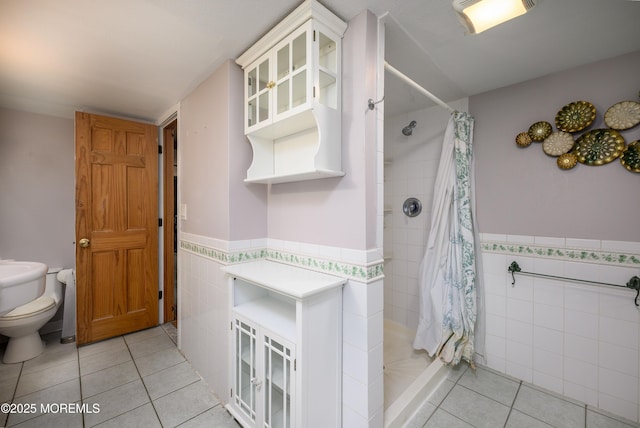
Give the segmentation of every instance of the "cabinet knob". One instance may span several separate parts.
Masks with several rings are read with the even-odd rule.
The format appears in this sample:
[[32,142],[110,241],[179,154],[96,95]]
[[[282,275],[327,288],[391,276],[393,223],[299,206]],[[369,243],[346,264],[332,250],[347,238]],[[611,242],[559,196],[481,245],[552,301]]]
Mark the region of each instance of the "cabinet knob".
[[254,385],[255,385],[258,390],[260,390],[262,385],[262,381],[259,381],[257,378],[253,377],[255,378],[251,378],[250,382]]
[[265,86],[270,89],[271,89],[275,87],[276,85],[277,84],[273,81],[271,81]]

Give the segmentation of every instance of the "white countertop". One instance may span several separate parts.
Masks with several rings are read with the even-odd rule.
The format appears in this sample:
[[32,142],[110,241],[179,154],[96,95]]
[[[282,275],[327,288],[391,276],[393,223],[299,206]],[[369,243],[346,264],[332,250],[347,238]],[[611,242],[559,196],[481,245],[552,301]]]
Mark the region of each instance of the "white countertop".
[[223,271],[232,276],[271,290],[300,300],[329,289],[340,287],[346,283],[347,279],[281,263],[265,260],[235,264],[223,267]]

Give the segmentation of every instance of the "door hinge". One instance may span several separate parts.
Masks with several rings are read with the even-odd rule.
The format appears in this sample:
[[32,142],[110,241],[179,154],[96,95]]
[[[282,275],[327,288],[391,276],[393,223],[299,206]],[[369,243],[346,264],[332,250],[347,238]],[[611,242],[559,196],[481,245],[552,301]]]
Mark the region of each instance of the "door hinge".
[[160,145],[158,145],[158,154],[162,154],[163,152],[162,146]]
[[230,329],[232,332],[233,328],[233,322],[230,322]]
[[313,34],[313,42],[317,41],[316,40],[316,32],[314,29]]
[[158,218],[158,226],[161,227],[163,226],[163,220],[162,218]]
[[230,397],[233,397],[232,387],[230,390]]
[[313,86],[313,98],[317,97],[316,96],[316,88],[317,87]]
[[294,359],[294,371],[298,370],[297,369],[297,359]]
[[161,289],[159,292],[159,300],[162,300],[163,296],[163,292]]

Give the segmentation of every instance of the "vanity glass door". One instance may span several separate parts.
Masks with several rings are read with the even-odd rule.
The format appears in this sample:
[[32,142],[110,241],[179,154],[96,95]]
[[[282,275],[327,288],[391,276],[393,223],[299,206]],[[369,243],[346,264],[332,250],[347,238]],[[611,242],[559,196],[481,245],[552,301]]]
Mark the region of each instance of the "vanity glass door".
[[264,373],[265,385],[264,428],[291,428],[293,413],[291,408],[292,396],[292,389],[295,384],[293,377],[295,369],[295,349],[293,345],[270,333],[265,333],[263,337],[264,341]]
[[255,422],[256,418],[256,395],[259,384],[256,379],[256,343],[257,337],[256,328],[237,318],[234,321],[235,351],[235,372],[233,396],[235,404],[248,419]]

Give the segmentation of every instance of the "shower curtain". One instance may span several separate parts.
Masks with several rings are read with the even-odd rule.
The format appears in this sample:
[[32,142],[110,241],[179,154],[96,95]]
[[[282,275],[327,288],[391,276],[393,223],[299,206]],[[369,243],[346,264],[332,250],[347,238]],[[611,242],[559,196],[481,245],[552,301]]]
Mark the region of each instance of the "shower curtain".
[[439,166],[435,184],[431,226],[425,255],[421,264],[419,275],[420,299],[420,317],[414,345],[415,349],[424,349],[432,356],[437,354],[445,363],[455,365],[463,359],[473,365],[474,345],[478,301],[478,280],[476,258],[477,227],[474,227],[473,209],[474,205],[472,163],[472,145],[473,119],[469,114],[455,111],[451,114],[445,134]]

